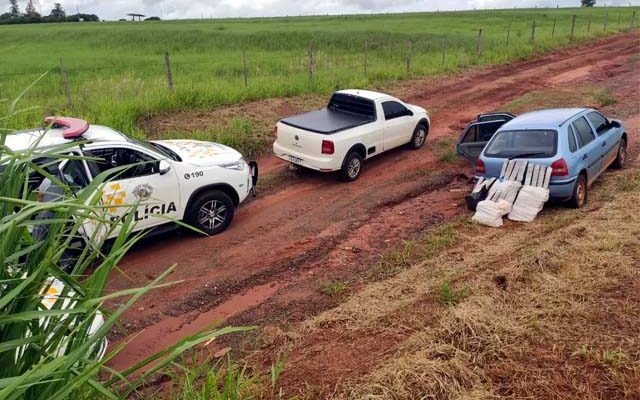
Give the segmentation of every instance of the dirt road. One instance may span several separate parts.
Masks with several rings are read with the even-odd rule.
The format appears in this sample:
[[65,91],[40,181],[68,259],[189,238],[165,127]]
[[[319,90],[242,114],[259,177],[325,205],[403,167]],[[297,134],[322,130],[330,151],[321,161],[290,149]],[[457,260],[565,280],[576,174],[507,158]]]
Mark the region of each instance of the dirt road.
[[[627,60],[638,55],[638,35],[632,33],[613,37],[523,62],[472,71],[449,78],[415,81],[402,98],[430,110],[433,124],[425,147],[420,150],[398,149],[369,160],[358,182],[343,184],[332,175],[306,172],[288,177],[279,188],[241,207],[230,229],[223,234],[209,238],[196,238],[189,234],[161,236],[139,245],[121,264],[122,273],[113,273],[109,290],[141,286],[175,263],[179,265],[169,279],[183,282],[148,294],[125,316],[124,327],[131,343],[109,364],[119,370],[203,328],[230,322],[247,324],[267,322],[273,324],[294,322],[334,305],[334,300],[319,291],[322,286],[337,280],[349,280],[355,286],[382,254],[401,248],[404,240],[465,212],[463,198],[469,186],[470,166],[464,161],[449,161],[441,156],[442,144],[453,145],[462,127],[478,113],[493,110],[532,91],[557,86],[601,81],[629,72]],[[263,174],[287,174],[285,165],[271,158],[261,160]]]

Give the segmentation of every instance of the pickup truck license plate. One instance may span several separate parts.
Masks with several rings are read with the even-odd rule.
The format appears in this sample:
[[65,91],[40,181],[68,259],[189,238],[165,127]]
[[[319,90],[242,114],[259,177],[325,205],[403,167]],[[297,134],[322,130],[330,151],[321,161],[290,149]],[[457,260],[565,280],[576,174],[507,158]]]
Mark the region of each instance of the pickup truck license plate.
[[289,160],[290,162],[298,165],[302,165],[304,161],[304,160],[293,156],[289,156]]

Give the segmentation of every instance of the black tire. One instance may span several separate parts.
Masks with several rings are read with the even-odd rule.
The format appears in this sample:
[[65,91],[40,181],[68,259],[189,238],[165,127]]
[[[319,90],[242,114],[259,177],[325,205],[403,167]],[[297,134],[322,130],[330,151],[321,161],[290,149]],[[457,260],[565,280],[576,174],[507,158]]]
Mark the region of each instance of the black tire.
[[356,151],[351,151],[347,156],[344,161],[340,174],[341,179],[346,182],[350,182],[355,181],[359,177],[362,170],[363,161],[363,157],[360,153]]
[[424,123],[420,123],[415,127],[411,140],[409,144],[410,148],[416,150],[421,148],[426,142],[427,137],[428,133],[428,126]]
[[186,222],[195,228],[209,235],[215,235],[224,231],[230,224],[234,217],[235,209],[233,202],[229,196],[223,192],[215,190],[207,192],[199,196],[192,204],[187,214]]
[[621,169],[625,166],[627,158],[627,142],[626,138],[622,138],[618,149],[617,156],[615,160],[612,165],[613,167],[617,169]]
[[578,177],[575,184],[572,196],[568,203],[572,207],[578,209],[584,207],[588,200],[588,184],[586,176],[583,172]]

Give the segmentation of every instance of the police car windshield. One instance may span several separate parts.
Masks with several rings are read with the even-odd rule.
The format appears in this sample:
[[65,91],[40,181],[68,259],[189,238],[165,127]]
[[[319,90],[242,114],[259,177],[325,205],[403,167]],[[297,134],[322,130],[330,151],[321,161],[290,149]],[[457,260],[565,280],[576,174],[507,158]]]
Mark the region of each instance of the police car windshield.
[[123,135],[127,140],[147,148],[152,150],[158,153],[175,161],[182,161],[181,157],[176,153],[170,149],[166,147],[153,142],[141,140]]

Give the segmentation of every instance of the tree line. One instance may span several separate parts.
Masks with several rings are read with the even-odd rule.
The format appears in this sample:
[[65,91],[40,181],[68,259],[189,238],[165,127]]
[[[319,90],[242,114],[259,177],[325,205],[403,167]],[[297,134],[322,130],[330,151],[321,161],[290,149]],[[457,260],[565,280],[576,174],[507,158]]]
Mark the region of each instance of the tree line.
[[26,5],[24,12],[20,10],[17,0],[9,0],[10,7],[8,12],[0,14],[0,24],[19,24],[42,23],[73,22],[78,22],[82,21],[89,22],[99,21],[100,19],[96,14],[85,14],[79,13],[67,15],[61,3],[54,3],[54,6],[49,15],[44,16],[39,13],[31,0]]

